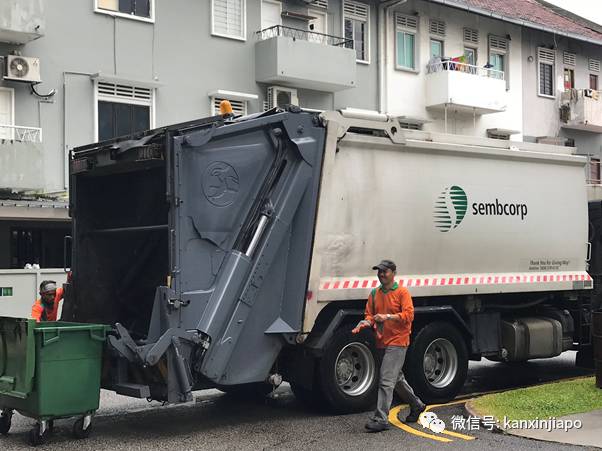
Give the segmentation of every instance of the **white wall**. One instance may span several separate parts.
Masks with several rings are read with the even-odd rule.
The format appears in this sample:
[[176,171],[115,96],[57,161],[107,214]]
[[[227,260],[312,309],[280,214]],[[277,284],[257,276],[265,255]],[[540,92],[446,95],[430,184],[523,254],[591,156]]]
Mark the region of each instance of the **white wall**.
[[[424,130],[444,131],[444,113],[440,111],[427,110],[425,106],[426,90],[426,66],[430,56],[429,18],[446,21],[446,35],[444,39],[444,55],[454,57],[462,55],[464,50],[463,27],[479,29],[479,43],[477,47],[477,66],[484,66],[488,61],[488,35],[510,36],[509,51],[509,89],[507,93],[507,109],[503,112],[477,116],[475,130],[472,114],[462,113],[455,113],[448,109],[448,132],[476,136],[485,136],[487,128],[502,128],[522,131],[522,104],[521,29],[517,26],[455,9],[416,0],[412,0],[398,7],[391,9],[388,16],[387,51],[388,68],[387,75],[387,113],[423,118],[434,121],[424,126]],[[394,15],[397,11],[403,14],[418,14],[419,20],[417,43],[416,72],[395,69],[395,30]],[[514,135],[513,139],[518,140],[522,139],[522,135]]]

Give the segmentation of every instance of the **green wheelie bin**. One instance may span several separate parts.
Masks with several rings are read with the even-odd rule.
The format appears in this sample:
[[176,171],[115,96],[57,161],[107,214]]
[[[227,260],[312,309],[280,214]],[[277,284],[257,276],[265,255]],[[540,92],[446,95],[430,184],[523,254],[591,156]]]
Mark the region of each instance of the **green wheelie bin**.
[[90,433],[92,416],[99,406],[102,354],[107,332],[111,328],[104,325],[61,322],[37,322],[27,319],[0,317],[0,433],[6,435],[9,431],[14,410],[37,421],[29,436],[30,444],[35,446],[45,442],[52,430],[54,419],[79,417],[72,430],[77,438],[86,438]]

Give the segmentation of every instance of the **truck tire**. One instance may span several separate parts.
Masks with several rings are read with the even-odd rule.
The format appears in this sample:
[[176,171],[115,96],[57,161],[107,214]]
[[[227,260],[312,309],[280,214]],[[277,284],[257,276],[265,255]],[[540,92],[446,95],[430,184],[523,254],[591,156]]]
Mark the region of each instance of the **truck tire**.
[[460,332],[453,325],[442,322],[435,322],[426,325],[416,333],[410,346],[404,367],[404,373],[409,383],[417,395],[427,404],[448,402],[456,396],[464,384],[468,368],[468,354],[465,341]]
[[329,342],[322,357],[318,363],[318,370],[319,386],[324,396],[325,407],[332,412],[340,414],[367,410],[375,404],[378,381],[378,370],[377,357],[373,334],[365,329],[356,335],[352,334],[350,329],[342,328],[337,331]]

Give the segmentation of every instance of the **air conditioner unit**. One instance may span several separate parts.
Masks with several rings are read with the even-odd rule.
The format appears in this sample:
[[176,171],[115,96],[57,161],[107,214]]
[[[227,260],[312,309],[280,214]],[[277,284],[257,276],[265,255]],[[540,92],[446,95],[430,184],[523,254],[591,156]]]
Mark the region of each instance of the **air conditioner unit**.
[[299,105],[298,97],[296,89],[288,88],[277,86],[268,87],[267,94],[267,103],[269,108],[279,107],[283,107],[287,105]]
[[27,57],[16,55],[9,55],[5,57],[5,69],[4,80],[18,81],[20,82],[37,83],[41,82],[40,71],[40,62],[39,58],[31,57]]

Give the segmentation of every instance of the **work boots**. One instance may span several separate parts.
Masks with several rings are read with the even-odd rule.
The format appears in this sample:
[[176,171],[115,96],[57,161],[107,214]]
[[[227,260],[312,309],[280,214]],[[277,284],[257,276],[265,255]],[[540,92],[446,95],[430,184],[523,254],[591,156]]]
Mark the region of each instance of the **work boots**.
[[[406,417],[404,422],[407,423],[413,423],[417,422],[421,413],[425,411],[426,407],[426,405],[420,402],[420,403],[415,406],[411,406],[410,412]],[[400,421],[402,421],[400,417]]]

